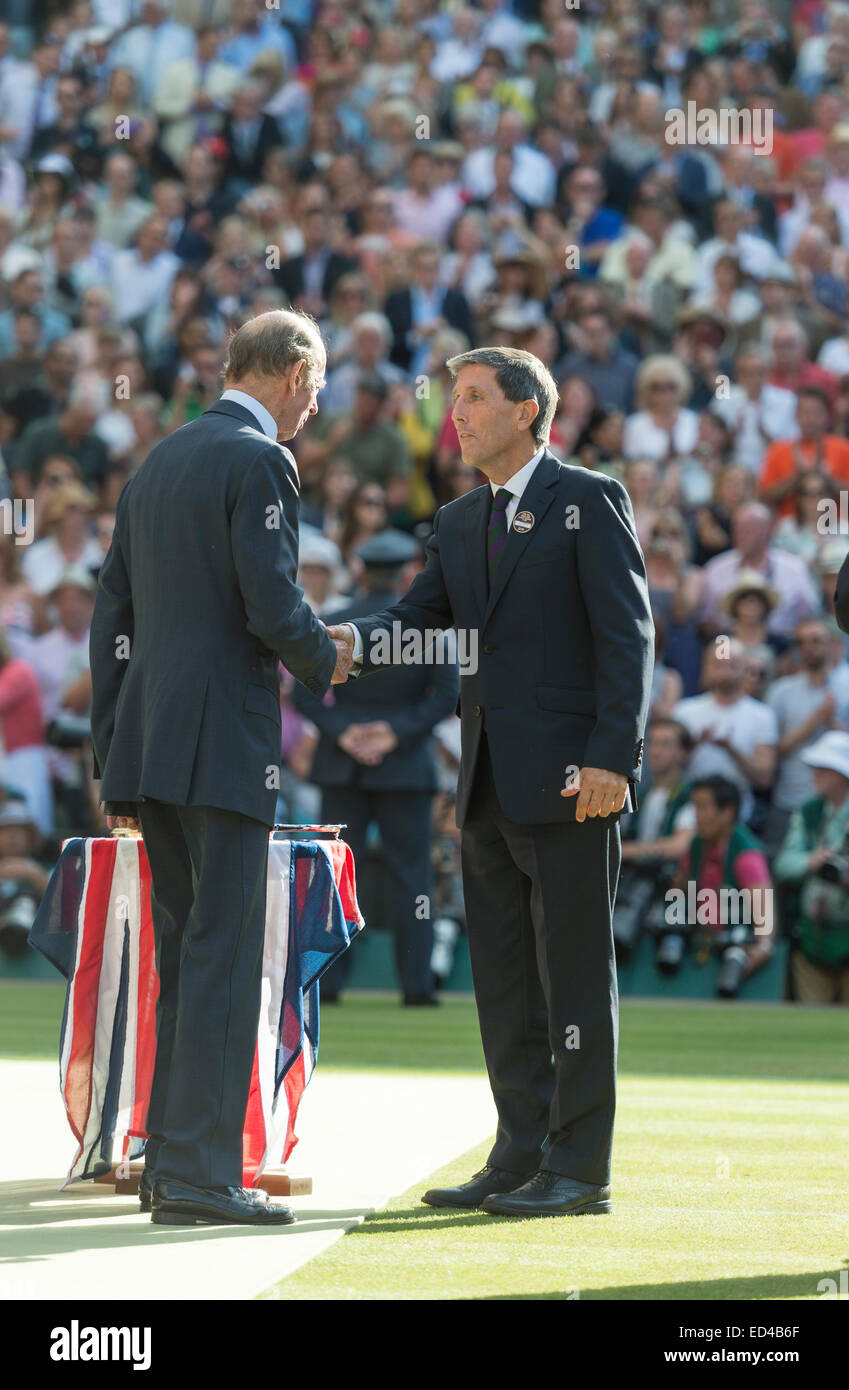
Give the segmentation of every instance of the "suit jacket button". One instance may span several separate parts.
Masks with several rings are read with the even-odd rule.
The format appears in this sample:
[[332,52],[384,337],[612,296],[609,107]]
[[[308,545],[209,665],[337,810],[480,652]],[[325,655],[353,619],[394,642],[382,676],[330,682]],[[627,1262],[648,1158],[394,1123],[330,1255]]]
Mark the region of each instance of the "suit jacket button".
[[481,706],[478,704],[473,707],[473,713],[476,717],[480,717],[482,712]]
[[484,643],[483,646],[483,652],[486,654],[492,653],[493,649],[492,644]]

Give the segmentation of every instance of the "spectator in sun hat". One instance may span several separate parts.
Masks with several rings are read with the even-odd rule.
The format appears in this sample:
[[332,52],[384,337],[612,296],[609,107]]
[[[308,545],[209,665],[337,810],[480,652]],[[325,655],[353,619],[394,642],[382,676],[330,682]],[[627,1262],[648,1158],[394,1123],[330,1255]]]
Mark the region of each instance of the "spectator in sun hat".
[[733,548],[709,560],[703,570],[703,588],[700,615],[705,635],[724,631],[724,615],[720,607],[721,600],[736,584],[741,570],[754,570],[766,577],[779,596],[780,601],[769,617],[769,632],[790,637],[797,622],[820,611],[820,599],[807,566],[796,556],[771,545],[774,517],[767,506],[757,502],[746,502],[736,508],[732,521]]
[[298,554],[298,581],[303,587],[305,600],[316,614],[337,606],[345,591],[343,582],[345,575],[340,549],[333,541],[312,528],[302,525],[300,529],[300,542]]
[[789,638],[767,633],[768,617],[779,604],[779,594],[759,571],[745,569],[740,570],[734,587],[721,600],[720,607],[730,620],[730,631],[747,650],[768,647],[777,655],[786,649],[789,644]]

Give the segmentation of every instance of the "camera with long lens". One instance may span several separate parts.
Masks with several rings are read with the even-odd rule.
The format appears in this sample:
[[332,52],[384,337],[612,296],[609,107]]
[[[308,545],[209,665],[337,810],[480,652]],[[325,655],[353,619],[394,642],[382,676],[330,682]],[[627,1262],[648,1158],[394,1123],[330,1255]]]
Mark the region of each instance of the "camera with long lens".
[[0,880],[0,949],[7,957],[16,959],[26,954],[28,947],[28,936],[38,909],[39,901],[30,884],[17,880]]
[[75,749],[81,748],[85,743],[91,739],[91,722],[89,716],[78,716],[67,714],[61,714],[47,724],[45,732],[45,739],[49,745],[60,748]]
[[631,958],[638,943],[646,930],[654,930],[653,923],[659,905],[662,918],[664,894],[675,866],[659,858],[650,858],[625,865],[618,884],[613,919],[614,949],[617,963],[622,964]]
[[678,928],[671,931],[664,921],[660,929],[656,927],[657,941],[655,952],[655,965],[660,973],[669,977],[677,974],[683,962],[690,936],[689,928]]
[[721,998],[734,998],[738,993],[745,975],[748,957],[745,945],[751,938],[750,930],[745,924],[738,924],[719,934],[714,943],[716,949],[720,954],[720,967],[716,988],[717,996]]
[[835,884],[845,889],[849,889],[849,857],[836,851],[827,857],[817,868],[814,872],[815,876],[829,883]]

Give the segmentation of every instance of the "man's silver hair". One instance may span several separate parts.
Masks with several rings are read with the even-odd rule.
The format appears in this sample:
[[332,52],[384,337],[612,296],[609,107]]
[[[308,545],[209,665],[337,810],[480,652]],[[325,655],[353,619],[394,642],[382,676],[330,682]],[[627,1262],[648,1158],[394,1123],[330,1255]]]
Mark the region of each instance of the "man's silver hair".
[[309,382],[318,381],[323,371],[325,355],[318,325],[310,315],[295,310],[270,310],[249,320],[239,328],[229,341],[227,356],[223,369],[225,383],[229,385],[248,376],[280,377],[293,362],[304,359]]

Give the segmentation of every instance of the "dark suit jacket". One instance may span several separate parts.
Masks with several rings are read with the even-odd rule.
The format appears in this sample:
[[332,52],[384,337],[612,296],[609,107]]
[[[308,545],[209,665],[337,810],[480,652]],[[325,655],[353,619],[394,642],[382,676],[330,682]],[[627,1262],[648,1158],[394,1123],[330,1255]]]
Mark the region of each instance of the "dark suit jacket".
[[[408,370],[413,357],[413,350],[408,341],[408,335],[413,326],[412,296],[409,288],[393,292],[388,297],[383,310],[393,330],[393,344],[390,354],[390,360],[404,371]],[[471,346],[475,345],[474,324],[469,305],[464,295],[459,290],[445,289],[441,315],[450,326],[465,334]]]
[[[295,707],[315,723],[321,734],[309,780],[321,787],[355,786],[365,791],[409,790],[434,792],[437,784],[432,728],[456,708],[460,679],[456,660],[385,669],[379,681],[350,680],[334,688],[335,705],[328,707],[300,687],[295,690]],[[337,745],[339,736],[350,724],[386,720],[398,738],[398,746],[376,766],[361,765]],[[391,590],[370,593],[322,617],[329,624],[347,622],[368,614],[382,603],[390,603],[396,598]]]
[[102,776],[101,794],[110,812],[134,814],[139,795],[183,805],[202,804],[236,811],[273,825],[277,795],[269,770],[280,766],[281,748],[278,660],[320,698],[328,689],[336,660],[335,647],[305,602],[296,582],[299,484],[290,452],[261,432],[252,413],[236,403],[219,401],[201,416],[161,441],[127,483],[119,497],[113,542],[100,571],[89,641],[93,691],[91,719],[96,778]]
[[518,512],[533,516],[532,528],[523,534],[511,528],[490,592],[487,597],[486,540],[491,494],[489,483],[445,505],[436,514],[425,567],[401,601],[357,624],[364,641],[363,675],[378,668],[371,658],[371,634],[396,620],[413,629],[456,626],[478,636],[478,666],[461,678],[462,756],[457,802],[457,825],[465,821],[483,723],[486,729],[496,790],[506,818],[528,824],[574,820],[576,797],[561,797],[570,769],[591,765],[628,776],[635,806],[652,681],[654,634],[643,556],[636,535],[631,503],[622,485],[605,475],[562,464],[546,449],[521,499]]
[[838,625],[844,633],[849,633],[849,555],[847,555],[842,564],[838,575],[834,601],[835,615]]
[[[304,255],[287,258],[274,273],[275,282],[284,292],[292,306],[303,292],[304,286],[303,272],[304,268]],[[333,250],[326,261],[321,290],[322,297],[327,303],[337,282],[343,275],[357,270],[357,263],[349,258]]]
[[225,180],[240,179],[256,183],[261,180],[264,163],[270,151],[284,143],[276,119],[266,114],[262,115],[257,137],[247,158],[243,157],[240,149],[235,140],[232,116],[228,113],[225,118],[221,133],[223,138],[227,143],[230,151],[225,170]]

